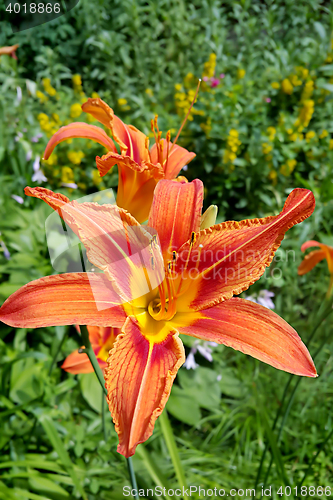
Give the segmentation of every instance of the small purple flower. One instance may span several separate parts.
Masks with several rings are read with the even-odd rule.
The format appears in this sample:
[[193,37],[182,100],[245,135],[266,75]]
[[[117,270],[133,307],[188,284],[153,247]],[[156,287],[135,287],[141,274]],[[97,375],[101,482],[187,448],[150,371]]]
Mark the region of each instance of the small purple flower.
[[23,198],[20,196],[13,194],[11,196],[14,200],[20,204],[23,204],[24,202]]
[[29,162],[31,160],[32,156],[32,150],[29,150],[26,154],[26,161]]
[[268,97],[265,99],[267,103],[270,103],[271,102],[271,98]]
[[257,298],[257,302],[265,307],[270,309],[274,309],[276,307],[275,306],[271,298],[275,296],[275,294],[274,293],[267,290],[264,290],[260,291]]
[[37,143],[39,140],[43,135],[42,133],[37,133],[35,137],[34,135],[31,139],[31,141]]
[[11,256],[10,258],[10,253],[4,242],[1,239],[0,242],[0,246],[1,246],[3,250],[3,254],[6,259],[9,260],[10,260]]
[[188,165],[185,165],[182,169],[182,170],[187,171],[188,169]]
[[19,139],[23,137],[23,133],[19,131],[15,137],[15,142],[19,141]]
[[225,76],[225,74],[223,73],[222,74],[221,72],[220,77],[222,80]]
[[274,309],[276,307],[271,299],[271,298],[275,296],[275,294],[274,293],[267,290],[263,290],[258,293],[259,294],[255,294],[248,296],[243,297],[247,300],[254,302],[263,306],[270,309]]
[[220,81],[218,78],[212,78],[211,81],[211,87],[213,88],[219,85]]
[[209,77],[205,76],[203,77],[203,81],[207,82],[209,79]]

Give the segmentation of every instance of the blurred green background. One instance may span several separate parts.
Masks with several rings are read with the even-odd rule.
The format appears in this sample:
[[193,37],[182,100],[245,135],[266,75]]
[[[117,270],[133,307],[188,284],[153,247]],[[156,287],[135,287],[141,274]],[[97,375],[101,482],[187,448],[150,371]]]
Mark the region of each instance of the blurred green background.
[[[78,120],[92,123],[79,107],[88,97],[100,96],[125,123],[131,123],[149,136],[151,119],[158,113],[160,129],[175,136],[193,98],[199,77],[203,78],[200,93],[178,143],[197,154],[184,173],[189,180],[200,177],[205,185],[205,208],[212,203],[219,206],[218,221],[258,217],[279,213],[290,190],[298,186],[313,190],[317,205],[314,216],[289,232],[271,266],[247,294],[257,295],[264,290],[274,292],[275,311],[293,325],[304,340],[309,335],[329,284],[329,275],[325,261],[304,277],[297,277],[297,268],[302,259],[301,244],[311,238],[333,246],[332,228],[333,204],[333,28],[332,3],[327,1],[245,1],[118,0],[81,0],[73,10],[50,23],[12,35],[9,21],[0,21],[0,47],[18,43],[17,60],[5,55],[0,57],[0,294],[1,302],[22,285],[53,272],[46,246],[44,222],[52,210],[40,201],[24,196],[23,187],[40,185],[65,194],[72,199],[117,185],[117,168],[101,179],[97,174],[94,156],[104,154],[100,145],[79,138],[59,145],[46,163],[41,159],[48,140],[59,127]],[[197,369],[180,369],[167,407],[188,484],[211,488],[253,488],[265,443],[271,443],[258,484],[262,484],[272,455],[273,464],[265,484],[273,486],[272,498],[280,498],[278,488],[287,484],[295,488],[306,472],[305,485],[333,486],[333,440],[325,441],[332,429],[333,345],[330,338],[331,320],[323,322],[309,350],[313,354],[324,344],[315,361],[320,378],[301,381],[279,442],[269,431],[290,376],[223,346],[212,347],[212,362],[195,353]],[[80,342],[74,328],[65,327],[15,330],[0,324],[0,499],[50,499],[85,498],[103,500],[123,498],[122,487],[129,484],[125,459],[116,452],[117,439],[108,410],[102,406],[102,394],[93,375],[72,376],[59,369],[63,360]],[[140,488],[162,484],[175,489],[178,480],[158,421],[153,436],[139,448],[133,460]],[[188,354],[193,346],[190,339],[184,339]],[[5,19],[5,6],[0,6],[0,19]],[[289,389],[298,381],[294,376]],[[289,498],[297,498],[293,489]]]

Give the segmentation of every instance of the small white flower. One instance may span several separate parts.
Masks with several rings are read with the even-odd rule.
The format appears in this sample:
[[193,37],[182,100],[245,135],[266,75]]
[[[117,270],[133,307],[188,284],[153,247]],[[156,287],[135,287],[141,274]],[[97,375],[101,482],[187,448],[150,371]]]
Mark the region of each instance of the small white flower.
[[64,187],[73,188],[71,189],[76,189],[78,187],[77,184],[73,183],[62,183],[61,185]]
[[27,162],[31,160],[32,156],[32,150],[29,150],[26,154],[26,160]]
[[188,165],[185,165],[182,170],[187,171],[188,169]]
[[22,91],[21,87],[18,86],[16,90],[17,90],[17,100],[18,104],[21,102],[22,98]]
[[194,355],[191,351],[187,357],[185,363],[184,362],[184,367],[189,370],[190,369],[195,369],[199,366],[198,365],[195,361]]
[[46,182],[47,180],[47,179],[41,170],[39,170],[35,172],[32,177],[32,182],[38,182],[38,183],[42,182]]

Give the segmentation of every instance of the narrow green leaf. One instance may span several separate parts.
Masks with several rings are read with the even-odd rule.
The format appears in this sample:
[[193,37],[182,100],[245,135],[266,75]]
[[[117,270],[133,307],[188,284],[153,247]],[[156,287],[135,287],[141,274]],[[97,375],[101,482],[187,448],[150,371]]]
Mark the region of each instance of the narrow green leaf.
[[164,438],[169,451],[170,455],[175,471],[178,482],[180,487],[186,489],[186,481],[184,471],[179,455],[176,443],[174,437],[171,425],[166,410],[164,410],[160,416],[159,420]]
[[72,479],[75,486],[85,500],[87,500],[87,496],[76,473],[74,469],[73,464],[68,453],[63,444],[56,429],[53,424],[52,420],[46,415],[42,415],[39,420],[59,457]]
[[[147,471],[154,483],[162,488],[166,487],[166,490],[170,489],[166,479],[156,464],[151,458],[148,452],[145,447],[142,445],[137,447],[136,453],[141,459],[145,466]],[[172,500],[167,494],[165,496],[166,500]]]

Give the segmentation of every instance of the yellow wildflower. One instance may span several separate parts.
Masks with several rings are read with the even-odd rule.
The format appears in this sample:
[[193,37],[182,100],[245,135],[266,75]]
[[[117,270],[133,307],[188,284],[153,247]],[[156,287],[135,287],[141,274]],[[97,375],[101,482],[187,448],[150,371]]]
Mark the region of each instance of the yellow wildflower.
[[174,85],[175,91],[176,89],[179,93],[182,89],[182,84],[179,83]]
[[289,95],[292,94],[293,90],[293,86],[289,79],[287,78],[285,78],[282,82],[282,88],[283,92]]
[[275,183],[276,185],[277,179],[277,172],[275,170],[271,170],[269,174],[270,181],[271,179],[274,185]]
[[272,126],[269,126],[266,131],[267,131],[267,133],[271,141],[273,141],[275,137],[276,133],[276,128]]
[[272,151],[273,147],[273,146],[267,143],[263,143],[262,146],[262,151],[264,155],[267,155]]
[[80,74],[74,74],[72,77],[72,81],[74,86],[77,87],[81,86],[82,84],[82,80]]
[[145,90],[145,93],[151,97],[153,96],[153,92],[152,89],[148,88]]
[[43,160],[43,162],[47,164],[49,166],[53,166],[57,164],[58,157],[56,153],[53,152],[49,158],[47,159],[49,160]]
[[329,135],[327,130],[325,128],[318,137],[321,139],[322,139],[328,136]]
[[97,92],[93,92],[92,95],[92,97],[93,99],[100,98],[99,94]]
[[276,89],[276,90],[280,88],[280,83],[276,81],[275,81],[271,83],[271,87],[274,89]]
[[290,76],[289,79],[293,86],[296,87],[302,85],[302,82],[297,75],[294,74]]
[[204,69],[202,75],[202,77],[212,78],[213,77],[215,73],[216,61],[216,55],[215,53],[211,53],[208,60],[204,65]]
[[243,69],[238,69],[237,72],[237,78],[239,79],[243,79],[246,73],[247,72]]
[[80,116],[82,112],[81,105],[80,103],[75,103],[71,106],[70,110],[70,114],[71,118],[76,118]]
[[119,98],[118,101],[118,105],[121,106],[125,106],[127,104],[127,100],[124,98]]
[[294,134],[291,134],[289,138],[290,138],[291,141],[296,142],[298,137],[298,134],[296,133],[292,133]]
[[45,88],[45,90],[50,96],[54,96],[58,93],[57,92],[55,88],[51,86],[49,86]]
[[316,136],[316,133],[312,130],[311,130],[307,132],[306,135],[306,141],[308,142]]
[[330,139],[329,144],[329,149],[332,150],[333,148],[333,139]]
[[95,168],[92,172],[92,180],[94,185],[99,185],[102,181],[103,180],[99,173],[100,172],[96,169]]
[[36,92],[36,97],[38,97],[41,103],[42,102],[46,102],[48,99],[46,95],[42,92],[38,90]]
[[307,127],[311,119],[314,112],[314,101],[309,99],[310,100],[306,100],[303,102],[303,106],[300,110],[299,114],[299,118],[304,127]]
[[74,164],[77,165],[79,165],[84,157],[85,156],[83,152],[81,151],[69,151],[67,154],[68,159]]
[[293,133],[293,129],[292,128],[288,128],[290,129],[287,129],[287,132],[289,135]]
[[301,101],[304,101],[310,98],[312,95],[314,88],[314,84],[313,80],[310,80],[306,82],[303,89],[301,97]]
[[64,183],[73,183],[74,181],[74,175],[73,171],[70,167],[66,166],[63,166],[61,172],[61,181]]
[[295,167],[297,163],[298,162],[294,159],[288,159],[286,163],[281,166],[280,171],[284,176],[287,176],[291,174]]

